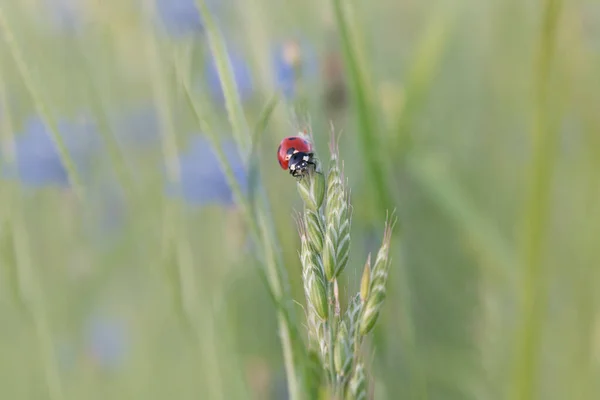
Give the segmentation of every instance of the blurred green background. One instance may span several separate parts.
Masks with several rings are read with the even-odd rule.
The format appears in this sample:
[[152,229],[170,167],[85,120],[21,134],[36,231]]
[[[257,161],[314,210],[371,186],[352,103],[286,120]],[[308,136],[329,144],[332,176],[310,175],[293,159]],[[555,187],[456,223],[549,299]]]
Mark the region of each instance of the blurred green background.
[[[285,380],[275,307],[259,274],[258,245],[248,238],[244,221],[205,138],[208,129],[218,134],[237,178],[245,189],[261,186],[269,197],[275,232],[300,318],[304,301],[298,254],[299,241],[292,213],[302,207],[293,179],[276,164],[275,151],[282,137],[297,133],[310,121],[318,154],[326,161],[331,121],[342,135],[340,148],[352,194],[353,213],[351,260],[340,283],[345,300],[355,293],[367,253],[378,251],[387,211],[396,210],[400,221],[392,245],[392,265],[386,302],[369,346],[369,368],[376,399],[600,399],[600,247],[600,5],[597,1],[439,0],[340,0],[346,24],[340,27],[333,3],[320,1],[227,0],[207,2],[225,39],[248,125],[254,126],[275,92],[280,98],[255,149],[236,149],[203,24],[193,0],[0,0],[0,130],[2,134],[0,201],[0,397],[8,399],[286,399]],[[191,336],[182,314],[188,312],[200,319],[200,334]],[[193,92],[205,123],[199,125],[184,89],[185,85]],[[62,148],[72,162],[76,180],[70,181],[60,154]],[[247,158],[257,160],[261,176],[247,177]],[[181,179],[181,192],[167,183],[174,176]]]

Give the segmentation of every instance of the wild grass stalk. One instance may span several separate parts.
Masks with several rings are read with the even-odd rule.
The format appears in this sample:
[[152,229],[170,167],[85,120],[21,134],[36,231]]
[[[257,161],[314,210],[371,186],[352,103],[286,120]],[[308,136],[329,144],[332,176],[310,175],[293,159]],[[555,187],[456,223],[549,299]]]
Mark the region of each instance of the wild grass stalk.
[[[167,200],[163,216],[164,229],[163,256],[166,260],[171,256],[175,266],[175,291],[180,310],[187,326],[196,334],[198,328],[195,309],[198,302],[198,295],[195,286],[195,276],[193,264],[185,255],[190,253],[188,241],[182,231],[182,219],[180,207],[176,200]],[[154,100],[160,113],[161,127],[161,148],[168,182],[179,188],[180,174],[180,168],[174,123],[170,105],[169,91],[165,79],[165,66],[160,56],[158,40],[154,37],[148,37],[145,44],[149,67],[152,71],[153,93]],[[173,272],[169,270],[169,275]]]
[[333,8],[336,22],[339,32],[344,54],[345,64],[348,70],[348,78],[354,102],[354,108],[356,112],[358,125],[358,133],[361,145],[363,149],[369,177],[378,207],[385,209],[391,209],[393,202],[393,198],[388,188],[388,172],[384,161],[380,156],[381,152],[379,130],[374,95],[375,91],[367,67],[366,51],[357,21],[353,4],[343,0],[332,0]]
[[301,243],[300,257],[303,265],[303,282],[305,290],[309,351],[319,351],[319,370],[325,372],[319,382],[327,382],[327,391],[334,399],[365,399],[367,389],[361,345],[374,327],[385,298],[387,278],[390,264],[389,251],[395,216],[387,220],[383,240],[372,269],[370,263],[370,254],[365,265],[359,291],[350,301],[345,313],[341,309],[339,298],[338,279],[349,261],[351,214],[349,190],[343,172],[335,136],[332,132],[329,166],[326,177],[321,167],[321,161],[297,182],[298,190],[304,202],[304,211],[297,220]]
[[551,123],[553,109],[552,96],[549,88],[562,5],[562,0],[544,0],[543,5],[543,15],[538,50],[534,64],[534,109],[532,125],[533,156],[529,172],[529,191],[524,205],[522,253],[522,265],[524,269],[521,302],[522,322],[517,339],[517,351],[515,362],[512,398],[525,400],[537,397],[538,371],[544,316],[544,308],[547,303],[546,282],[543,259],[544,245],[548,224],[554,167],[559,143],[557,125]]
[[395,113],[398,117],[393,135],[394,144],[390,146],[388,154],[395,159],[403,159],[411,147],[411,132],[413,124],[419,113],[424,107],[436,75],[439,71],[442,59],[448,46],[448,42],[452,37],[456,23],[456,17],[459,13],[460,6],[455,3],[446,2],[443,6],[438,8],[428,24],[420,42],[417,46],[406,80],[403,102]]

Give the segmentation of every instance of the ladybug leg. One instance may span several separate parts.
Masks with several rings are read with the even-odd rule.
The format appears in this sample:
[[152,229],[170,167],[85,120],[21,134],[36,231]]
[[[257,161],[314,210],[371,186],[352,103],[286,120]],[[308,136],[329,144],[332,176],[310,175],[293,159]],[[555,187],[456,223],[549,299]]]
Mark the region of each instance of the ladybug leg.
[[316,171],[317,165],[317,160],[314,156],[314,154],[313,152],[306,154],[310,157],[309,158],[307,162],[308,165],[312,165]]

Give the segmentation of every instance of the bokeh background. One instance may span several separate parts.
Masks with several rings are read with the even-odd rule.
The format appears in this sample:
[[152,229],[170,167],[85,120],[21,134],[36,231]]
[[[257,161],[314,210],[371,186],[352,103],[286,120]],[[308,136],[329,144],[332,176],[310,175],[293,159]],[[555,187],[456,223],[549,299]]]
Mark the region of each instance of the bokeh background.
[[[245,191],[260,185],[269,199],[277,250],[282,255],[300,318],[304,301],[298,256],[299,242],[292,213],[302,207],[293,179],[278,166],[274,153],[282,137],[311,126],[318,154],[327,160],[330,123],[341,133],[341,153],[352,192],[353,214],[351,261],[341,281],[343,299],[354,293],[368,252],[377,252],[387,211],[395,210],[400,220],[392,243],[392,264],[386,302],[369,346],[371,383],[377,399],[600,399],[600,4],[592,0],[401,0],[341,1],[348,29],[343,36],[331,1],[206,0],[226,42],[239,96],[249,125],[259,124],[266,104],[276,105],[254,149],[236,147],[204,24],[193,0],[0,0],[0,129],[1,135],[0,232],[0,397],[10,399],[286,399],[286,384],[274,305],[261,278],[257,244],[252,241],[207,137],[207,130],[217,134],[237,180]],[[191,313],[200,320],[200,334],[191,337],[182,314]],[[200,125],[181,81],[195,97],[205,123]],[[260,168],[248,173],[248,158]]]

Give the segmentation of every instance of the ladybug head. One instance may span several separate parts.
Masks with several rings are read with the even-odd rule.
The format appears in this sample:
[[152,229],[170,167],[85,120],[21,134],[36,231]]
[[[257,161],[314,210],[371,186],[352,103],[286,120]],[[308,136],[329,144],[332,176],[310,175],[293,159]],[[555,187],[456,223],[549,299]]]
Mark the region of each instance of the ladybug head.
[[314,166],[315,164],[313,160],[313,153],[299,152],[294,152],[289,160],[289,167],[290,173],[294,176],[301,176],[305,174],[308,170],[309,166]]

